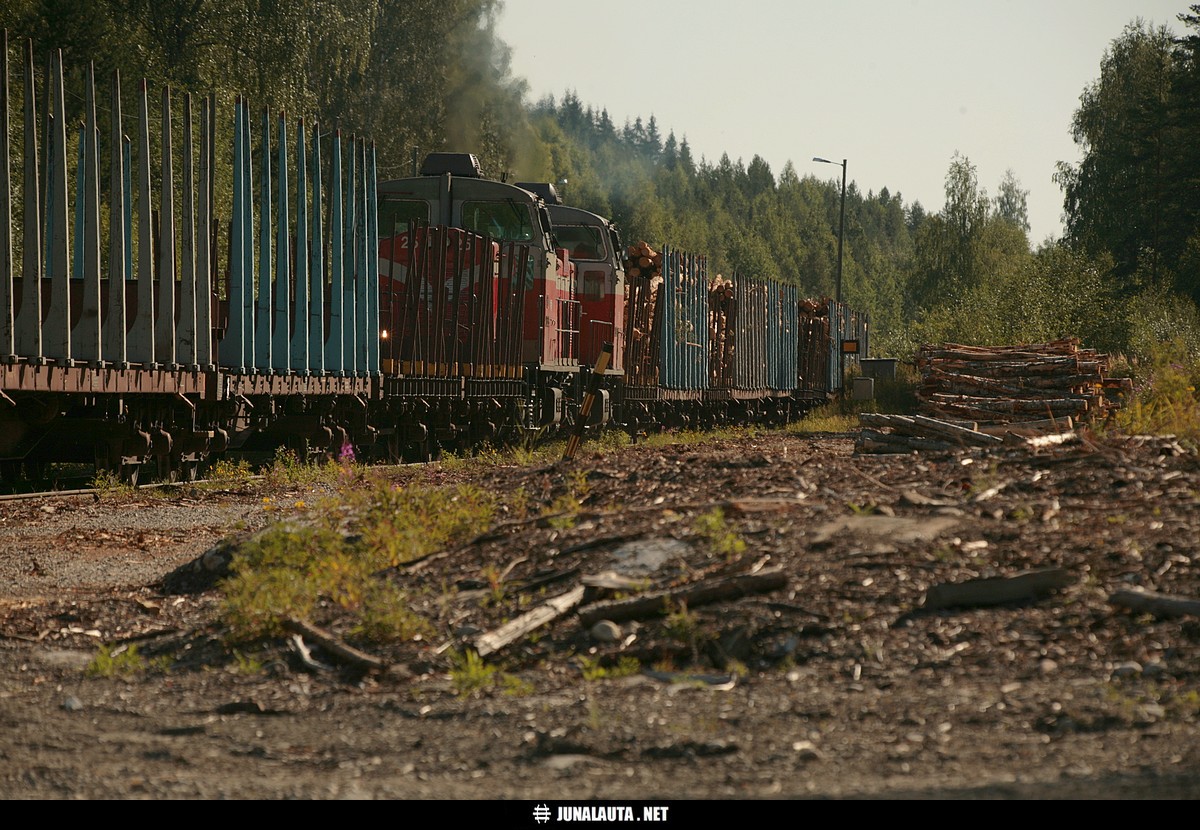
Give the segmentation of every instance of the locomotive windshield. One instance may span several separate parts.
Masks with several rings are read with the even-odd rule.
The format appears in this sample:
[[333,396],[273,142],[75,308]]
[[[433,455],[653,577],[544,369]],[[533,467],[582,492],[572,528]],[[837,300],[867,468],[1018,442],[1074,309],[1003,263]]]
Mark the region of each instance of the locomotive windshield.
[[464,229],[502,241],[517,242],[529,242],[535,238],[532,218],[528,209],[510,199],[506,201],[464,201],[462,205],[462,214],[461,225]]
[[554,228],[559,247],[566,248],[570,253],[572,259],[588,261],[604,261],[606,257],[606,251],[601,231],[598,227],[586,225],[570,225],[556,224]]
[[382,199],[378,207],[378,226],[381,235],[388,235],[406,232],[410,224],[428,225],[430,223],[429,206],[426,201],[412,200]]

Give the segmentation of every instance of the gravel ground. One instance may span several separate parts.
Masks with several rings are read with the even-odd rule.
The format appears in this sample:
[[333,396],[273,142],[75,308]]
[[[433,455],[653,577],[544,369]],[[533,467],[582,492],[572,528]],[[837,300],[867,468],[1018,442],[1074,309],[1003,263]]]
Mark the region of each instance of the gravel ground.
[[[425,484],[475,482],[511,506],[518,491],[530,502],[484,535],[420,564],[391,573],[438,635],[387,646],[357,643],[392,668],[309,670],[284,640],[257,645],[251,659],[228,646],[219,617],[219,589],[167,592],[162,579],[228,535],[245,536],[278,514],[263,507],[316,496],[257,484],[229,492],[188,488],[152,495],[0,501],[0,798],[146,798],[764,799],[780,797],[891,798],[1194,798],[1200,795],[1200,619],[1131,612],[1110,602],[1115,591],[1135,587],[1200,598],[1200,462],[1169,439],[1106,439],[1053,450],[859,457],[850,437],[768,435],[719,442],[635,447],[544,469],[463,464],[421,472]],[[487,658],[508,683],[463,695],[450,677],[450,651],[585,583],[582,605]],[[1055,573],[1056,589],[1010,602],[933,608],[926,598],[970,580],[1026,572]],[[138,645],[156,667],[127,678],[86,675],[100,645]],[[594,604],[656,591],[673,597],[675,613],[608,606],[613,629],[592,631]],[[571,522],[537,521],[537,515],[582,481],[586,495]],[[767,580],[736,595],[681,594],[750,578]],[[343,639],[351,636],[333,615],[319,622]],[[723,535],[704,522],[721,509]],[[333,653],[314,646],[314,658],[333,665]]]

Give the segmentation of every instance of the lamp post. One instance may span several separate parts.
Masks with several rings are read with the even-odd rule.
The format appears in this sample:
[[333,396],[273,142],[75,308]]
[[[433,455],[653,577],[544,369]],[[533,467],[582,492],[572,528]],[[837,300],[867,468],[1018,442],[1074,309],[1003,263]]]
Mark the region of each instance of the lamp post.
[[842,300],[843,246],[844,238],[844,227],[847,159],[843,159],[841,163],[820,157],[813,157],[813,161],[838,165],[842,167],[842,178],[838,246],[838,266],[835,293],[835,299],[839,304]]
[[[814,162],[833,164],[841,166],[842,170],[842,180],[838,243],[838,260],[835,290],[835,300],[838,305],[838,313],[841,314],[843,261],[846,180],[847,168],[847,160],[843,159],[841,163],[820,157],[813,157]],[[843,351],[841,341],[844,337],[839,323],[839,341],[838,345],[839,355],[839,379],[842,384],[841,390],[844,396],[844,382],[845,378],[844,365],[845,356]]]

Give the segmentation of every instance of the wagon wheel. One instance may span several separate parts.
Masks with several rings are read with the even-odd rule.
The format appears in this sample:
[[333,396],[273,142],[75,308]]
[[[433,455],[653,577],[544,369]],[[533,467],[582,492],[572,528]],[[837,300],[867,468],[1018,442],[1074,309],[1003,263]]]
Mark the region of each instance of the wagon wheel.
[[44,482],[48,474],[48,462],[41,460],[26,460],[23,465],[23,470],[25,478],[30,482]]
[[180,460],[177,470],[173,471],[176,480],[187,483],[195,482],[199,476],[200,461],[192,459],[190,460]]
[[139,463],[124,463],[120,465],[119,476],[122,482],[132,487],[138,487],[142,465]]
[[403,450],[399,436],[396,431],[386,436],[385,442],[381,442],[384,448],[385,461],[389,464],[398,464],[402,462]]
[[426,438],[406,444],[403,456],[406,463],[425,463],[431,461],[433,456],[433,439],[427,436]]
[[5,484],[13,484],[20,478],[21,470],[21,462],[17,460],[0,461],[0,480]]
[[176,465],[176,461],[172,456],[166,455],[156,455],[153,458],[157,471],[155,480],[173,483],[178,481],[178,469]]

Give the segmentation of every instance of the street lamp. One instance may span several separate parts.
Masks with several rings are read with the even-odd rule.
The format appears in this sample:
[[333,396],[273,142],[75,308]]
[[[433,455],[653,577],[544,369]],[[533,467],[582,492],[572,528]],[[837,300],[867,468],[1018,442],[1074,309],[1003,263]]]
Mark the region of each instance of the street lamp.
[[[842,169],[842,181],[838,244],[838,260],[835,290],[835,300],[838,306],[838,313],[841,317],[843,258],[847,159],[843,159],[840,163]],[[845,356],[842,343],[840,341],[845,339],[841,324],[838,325],[839,341],[838,345],[839,355],[839,379],[842,384],[841,393],[845,395]],[[822,157],[813,157],[814,162],[833,164],[838,165],[839,163]]]
[[844,227],[847,159],[843,159],[841,163],[820,157],[813,157],[813,161],[838,165],[842,167],[842,183],[838,242],[838,265],[835,294],[835,300],[840,304],[842,300],[843,247],[844,237]]

